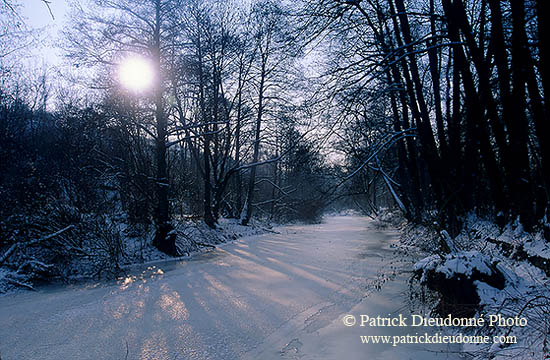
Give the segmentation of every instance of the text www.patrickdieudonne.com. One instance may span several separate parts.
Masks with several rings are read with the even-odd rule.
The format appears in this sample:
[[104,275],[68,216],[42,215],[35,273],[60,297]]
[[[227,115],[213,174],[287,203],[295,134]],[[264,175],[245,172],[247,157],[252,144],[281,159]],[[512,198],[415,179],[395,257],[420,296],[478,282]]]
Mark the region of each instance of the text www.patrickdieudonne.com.
[[[487,319],[483,316],[474,318],[455,318],[450,315],[444,318],[431,318],[413,314],[409,319],[400,314],[395,317],[387,317],[360,315],[358,322],[354,315],[347,315],[342,318],[344,325],[349,327],[356,325],[360,327],[417,327],[421,326],[434,327],[460,327],[465,328],[478,327],[494,327],[507,328],[515,326],[522,327],[527,326],[527,319],[518,317],[504,317],[500,315],[488,315]],[[510,335],[469,335],[460,333],[450,335],[438,333],[432,334],[415,332],[414,334],[398,335],[360,335],[361,344],[386,344],[394,346],[401,344],[489,344],[493,343],[506,344],[514,344],[518,342],[516,336]]]
[[390,336],[391,335],[361,335],[360,338],[362,344],[391,344],[392,346],[396,346],[400,344],[480,344],[503,343],[510,344],[517,343],[517,336],[473,336],[460,334],[454,335],[446,335],[436,334],[430,335],[427,333],[422,334]]

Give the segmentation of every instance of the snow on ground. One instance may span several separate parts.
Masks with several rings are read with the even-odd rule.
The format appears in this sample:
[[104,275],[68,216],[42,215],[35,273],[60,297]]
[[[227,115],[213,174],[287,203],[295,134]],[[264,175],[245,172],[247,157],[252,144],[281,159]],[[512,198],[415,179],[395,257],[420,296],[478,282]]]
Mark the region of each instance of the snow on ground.
[[[445,255],[430,255],[415,264],[415,271],[433,271],[444,274],[448,278],[472,275],[474,269],[483,274],[491,274],[491,265],[504,275],[505,281],[504,289],[500,290],[480,281],[474,281],[480,301],[479,316],[499,316],[524,319],[527,325],[522,327],[516,322],[511,326],[498,326],[483,329],[484,333],[493,336],[504,336],[517,343],[482,345],[465,345],[464,349],[476,359],[550,359],[550,278],[540,267],[550,260],[550,244],[544,239],[543,230],[530,234],[526,232],[517,221],[506,226],[501,231],[495,223],[470,215],[465,218],[463,231],[451,241],[458,248],[458,252]],[[434,230],[421,226],[408,226],[403,241],[404,246],[420,246],[432,253],[438,249],[438,235]],[[536,260],[539,267],[533,265]],[[423,272],[423,281],[427,272]]]
[[[15,291],[33,289],[37,282],[50,282],[58,279],[67,282],[80,281],[92,278],[115,278],[136,266],[175,259],[156,249],[152,244],[154,233],[154,226],[138,225],[130,226],[122,219],[116,219],[105,217],[93,233],[70,234],[65,238],[54,238],[55,242],[49,243],[44,242],[44,247],[21,248],[11,254],[0,269],[0,295]],[[182,256],[177,259],[182,259],[206,250],[210,250],[221,244],[243,237],[271,231],[268,223],[254,221],[248,226],[241,226],[237,219],[222,219],[218,223],[216,229],[212,229],[200,220],[184,220],[174,221],[174,231],[176,235],[176,244]],[[0,249],[1,257],[8,249]],[[53,271],[44,273],[44,269]]]
[[[327,217],[323,224],[285,226],[270,232],[241,239],[182,261],[163,262],[152,265],[109,284],[101,283],[50,289],[42,288],[37,292],[14,294],[0,298],[0,353],[3,360],[50,359],[144,359],[281,360],[382,359],[459,359],[452,349],[436,344],[363,344],[359,336],[404,335],[413,330],[405,328],[346,327],[342,321],[343,316],[367,314],[371,316],[408,313],[408,273],[395,268],[393,245],[397,240],[397,232],[375,230],[370,219],[354,216]],[[432,333],[431,327],[417,330]],[[388,276],[397,271],[400,275],[394,278]]]
[[[490,264],[486,256],[477,251],[463,251],[461,252],[448,254],[443,257],[436,255],[429,256],[417,262],[414,266],[414,271],[422,270],[425,276],[427,270],[431,270],[445,275],[449,279],[457,276],[457,274],[469,277],[476,271],[481,274],[491,275],[492,271],[490,268]],[[419,281],[424,282],[423,278]]]
[[[176,241],[177,246],[181,254],[187,256],[197,253],[205,249],[209,249],[223,243],[243,237],[259,234],[270,231],[271,225],[253,220],[249,226],[244,226],[240,224],[238,219],[231,219],[221,218],[218,222],[216,229],[212,229],[200,220],[195,220],[179,221],[174,224],[174,232],[177,234]],[[127,237],[125,241],[126,248],[123,265],[127,266],[135,264],[147,263],[160,260],[172,259],[173,258],[159,251],[152,245],[151,241],[154,230],[151,226],[148,233],[133,237]]]
[[[548,246],[542,233],[528,234],[516,223],[506,226],[502,231],[491,222],[471,216],[465,219],[465,230],[452,241],[455,253],[444,256],[426,256],[439,248],[442,236],[428,227],[405,225],[398,214],[385,212],[378,221],[355,216],[329,216],[324,224],[307,226],[298,224],[270,229],[262,224],[244,228],[234,220],[223,220],[215,231],[198,222],[189,221],[175,225],[179,247],[194,255],[169,260],[146,241],[150,234],[125,238],[124,276],[113,282],[16,294],[0,297],[0,352],[2,359],[115,358],[141,359],[171,359],[181,355],[187,359],[333,359],[345,353],[346,359],[363,358],[368,353],[375,359],[427,358],[442,350],[443,358],[454,358],[450,349],[368,346],[357,341],[360,335],[391,335],[394,329],[380,332],[357,327],[342,328],[342,317],[346,314],[394,314],[413,311],[407,301],[411,290],[406,283],[412,263],[395,265],[396,254],[405,254],[404,258],[420,260],[416,267],[436,269],[450,278],[457,273],[468,275],[475,271],[486,274],[489,267],[497,268],[505,277],[505,286],[501,291],[479,281],[474,282],[481,301],[479,316],[499,315],[526,318],[527,326],[496,327],[484,330],[492,336],[517,337],[517,343],[508,345],[464,345],[464,350],[475,359],[544,359],[549,352],[550,322],[550,281],[545,273],[517,255],[520,244],[525,254],[547,259]],[[405,235],[399,243],[388,235],[388,223],[404,227]],[[13,273],[0,269],[0,278],[13,277]],[[508,244],[508,254],[503,254],[503,244]]]

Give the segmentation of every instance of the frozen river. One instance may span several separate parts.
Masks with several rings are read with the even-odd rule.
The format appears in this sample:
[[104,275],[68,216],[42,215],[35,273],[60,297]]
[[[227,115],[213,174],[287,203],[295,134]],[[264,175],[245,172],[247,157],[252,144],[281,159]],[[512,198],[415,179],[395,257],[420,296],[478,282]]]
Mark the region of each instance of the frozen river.
[[[283,359],[455,359],[458,355],[444,345],[428,344],[364,344],[360,336],[402,336],[435,332],[429,328],[359,326],[361,315],[388,317],[409,316],[407,274],[403,274],[390,246],[397,240],[395,233],[375,229],[367,218],[352,216],[327,217],[321,225],[280,227],[277,232],[244,238],[185,261],[157,264],[113,284],[74,286],[21,293],[0,297],[0,359],[5,360],[40,359],[163,359],[252,359],[256,360]],[[345,326],[343,320],[348,313],[357,319],[356,326]]]

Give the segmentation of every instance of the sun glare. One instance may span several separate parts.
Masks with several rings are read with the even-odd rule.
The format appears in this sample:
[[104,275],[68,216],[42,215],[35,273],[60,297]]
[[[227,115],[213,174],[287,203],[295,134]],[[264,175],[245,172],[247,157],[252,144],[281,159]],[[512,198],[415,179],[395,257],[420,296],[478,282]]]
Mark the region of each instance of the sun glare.
[[146,59],[138,57],[131,57],[124,60],[119,66],[119,79],[121,84],[126,88],[133,91],[138,92],[146,90],[151,87],[154,77],[153,71],[150,63]]

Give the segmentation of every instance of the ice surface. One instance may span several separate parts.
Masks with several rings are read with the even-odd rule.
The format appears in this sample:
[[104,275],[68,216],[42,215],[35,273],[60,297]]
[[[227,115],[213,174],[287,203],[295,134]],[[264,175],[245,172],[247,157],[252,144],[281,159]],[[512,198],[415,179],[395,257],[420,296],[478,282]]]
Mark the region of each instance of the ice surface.
[[393,257],[390,244],[396,241],[396,235],[369,229],[369,219],[353,216],[329,217],[323,225],[289,226],[276,229],[277,233],[268,233],[242,239],[184,261],[174,261],[150,265],[114,283],[67,287],[15,294],[0,298],[0,352],[3,359],[126,359],[246,359],[383,359],[402,358],[427,359],[436,358],[453,359],[453,354],[438,355],[439,348],[401,347],[395,350],[386,345],[365,345],[360,343],[359,335],[365,335],[360,327],[348,328],[341,324],[342,315],[349,313],[369,313],[405,311],[406,275],[387,280],[380,293],[374,290],[379,271]]

